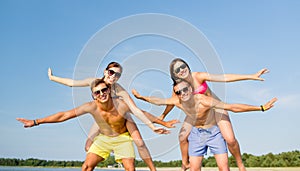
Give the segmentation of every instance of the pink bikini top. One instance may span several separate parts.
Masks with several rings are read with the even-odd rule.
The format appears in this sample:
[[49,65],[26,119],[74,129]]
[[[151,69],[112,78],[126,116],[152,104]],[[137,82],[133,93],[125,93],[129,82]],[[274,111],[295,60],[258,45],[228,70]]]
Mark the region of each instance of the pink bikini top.
[[198,86],[199,87],[195,89],[193,93],[194,94],[204,94],[208,88],[208,86],[206,82],[203,82],[202,84]]

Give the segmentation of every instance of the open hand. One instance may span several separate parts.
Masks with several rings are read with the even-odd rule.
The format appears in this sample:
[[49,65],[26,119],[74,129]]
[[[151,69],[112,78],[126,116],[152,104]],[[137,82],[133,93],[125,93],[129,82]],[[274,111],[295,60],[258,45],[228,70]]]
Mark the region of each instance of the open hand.
[[272,99],[265,104],[263,106],[264,111],[266,111],[273,107],[275,105],[273,105],[277,100],[277,98],[274,98]]
[[260,77],[260,76],[269,72],[269,70],[265,68],[263,69],[261,69],[261,70],[254,74],[254,79],[257,80],[264,81],[264,79]]
[[27,128],[35,126],[34,123],[34,121],[33,120],[29,120],[22,118],[16,118],[17,121],[18,119],[18,121],[23,123],[25,128]]
[[164,128],[154,128],[154,132],[158,133],[159,134],[169,134],[170,132],[171,131]]
[[48,76],[49,80],[52,80],[53,76],[51,68],[48,68]]
[[176,127],[175,124],[180,123],[180,121],[175,119],[174,120],[166,121],[164,122],[167,124],[163,125],[168,128],[175,128]]

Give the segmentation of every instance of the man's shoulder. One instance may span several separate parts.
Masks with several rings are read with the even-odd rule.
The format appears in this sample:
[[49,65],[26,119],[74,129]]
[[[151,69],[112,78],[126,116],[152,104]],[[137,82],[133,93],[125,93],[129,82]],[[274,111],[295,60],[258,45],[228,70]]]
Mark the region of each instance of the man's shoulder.
[[97,107],[96,102],[94,101],[89,101],[91,102],[87,102],[82,105],[83,106],[88,109],[98,108]]

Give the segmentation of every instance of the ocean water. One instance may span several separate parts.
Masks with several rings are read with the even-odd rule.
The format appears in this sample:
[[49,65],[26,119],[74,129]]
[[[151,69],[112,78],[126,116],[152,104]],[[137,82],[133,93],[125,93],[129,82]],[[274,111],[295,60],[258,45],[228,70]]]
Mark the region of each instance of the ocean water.
[[[81,168],[48,168],[32,167],[1,167],[0,165],[0,171],[81,171]],[[95,171],[124,171],[124,168],[123,170],[121,169],[111,169],[113,170],[107,169],[95,169]]]

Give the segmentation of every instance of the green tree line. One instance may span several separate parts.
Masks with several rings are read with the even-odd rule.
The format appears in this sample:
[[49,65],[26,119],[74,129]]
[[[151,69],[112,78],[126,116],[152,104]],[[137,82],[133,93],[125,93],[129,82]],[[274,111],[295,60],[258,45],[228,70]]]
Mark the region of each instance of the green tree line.
[[[257,156],[250,154],[244,153],[242,156],[244,163],[246,167],[300,167],[300,151],[296,150],[297,151],[286,152],[275,154],[269,153],[261,156]],[[63,161],[47,160],[43,160],[31,158],[27,159],[5,158],[0,158],[0,166],[26,166],[49,167],[81,167],[84,161]],[[181,160],[175,160],[173,161],[164,162],[160,161],[153,161],[156,167],[181,167]],[[214,157],[209,157],[204,159],[202,163],[203,167],[217,167],[216,161],[215,161]],[[114,156],[110,156],[108,159],[98,165],[100,167],[106,167],[110,165],[112,166],[116,165],[114,158]],[[136,160],[135,163],[136,167],[147,167],[145,163],[140,160]],[[236,163],[234,158],[230,155],[229,160],[230,167],[236,167]]]

